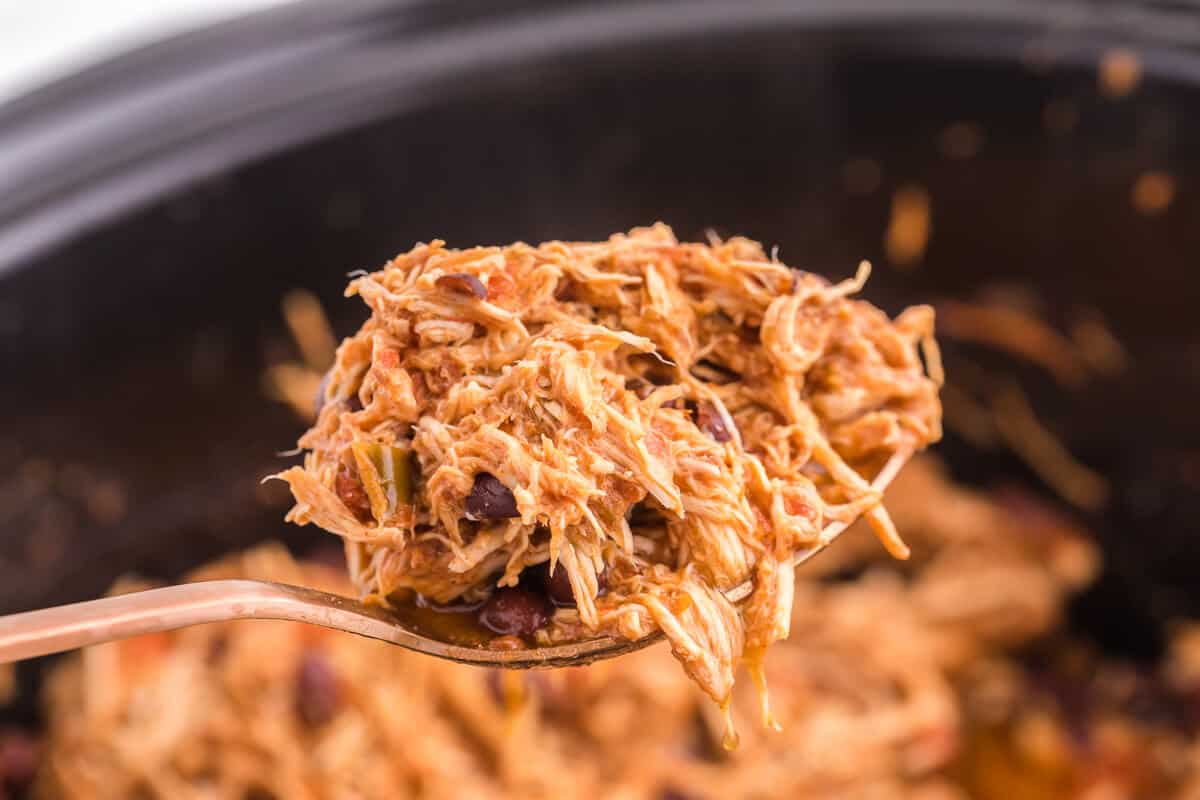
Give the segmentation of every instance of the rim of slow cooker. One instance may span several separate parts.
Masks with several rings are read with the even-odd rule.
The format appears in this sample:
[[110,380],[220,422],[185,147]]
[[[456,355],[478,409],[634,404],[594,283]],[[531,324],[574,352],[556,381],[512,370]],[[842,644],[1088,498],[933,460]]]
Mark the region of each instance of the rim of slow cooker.
[[[435,101],[448,102],[480,87],[472,77],[549,58],[578,58],[702,37],[718,30],[731,36],[823,25],[873,32],[870,47],[933,57],[970,55],[974,60],[1011,59],[1031,37],[1092,38],[1057,53],[1063,64],[1094,59],[1108,37],[1165,45],[1200,42],[1200,17],[1159,3],[1115,8],[1084,2],[1030,2],[1026,0],[916,0],[899,5],[889,0],[822,0],[801,4],[780,0],[678,0],[566,3],[536,0],[499,4],[466,0],[369,1],[351,5],[302,0],[134,49],[0,106],[0,275],[91,228],[148,203],[192,181]],[[1166,47],[1145,59],[1148,72],[1200,80],[1200,62],[1187,52]],[[921,25],[919,38],[894,37],[896,25]]]

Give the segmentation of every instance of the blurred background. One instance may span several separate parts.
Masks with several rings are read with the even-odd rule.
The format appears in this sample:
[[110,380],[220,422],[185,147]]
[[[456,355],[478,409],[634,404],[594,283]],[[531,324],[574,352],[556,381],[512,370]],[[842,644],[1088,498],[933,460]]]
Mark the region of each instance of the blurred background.
[[[340,298],[348,271],[375,268],[417,241],[443,237],[453,246],[552,239],[592,239],[662,219],[682,238],[743,234],[776,246],[787,263],[841,279],[865,256],[877,266],[866,296],[891,311],[921,300],[936,304],[948,368],[947,441],[938,449],[953,480],[990,491],[1015,484],[1085,531],[1098,553],[1099,572],[1063,605],[1061,633],[1107,657],[1152,673],[1179,622],[1200,615],[1195,530],[1200,517],[1200,280],[1196,275],[1200,116],[1200,10],[1187,2],[624,2],[285,2],[274,0],[0,4],[0,612],[95,597],[126,573],[171,580],[209,559],[269,538],[312,554],[326,535],[282,525],[286,490],[259,480],[285,464],[333,341],[363,321],[360,304]],[[33,727],[43,663],[22,665],[11,719]]]
[[0,99],[8,99],[119,53],[159,39],[241,15],[285,4],[289,0],[169,0],[163,3],[144,0],[115,0],[102,6],[86,5],[59,0],[31,4],[8,0],[0,5],[0,27],[4,32],[4,51],[0,61]]

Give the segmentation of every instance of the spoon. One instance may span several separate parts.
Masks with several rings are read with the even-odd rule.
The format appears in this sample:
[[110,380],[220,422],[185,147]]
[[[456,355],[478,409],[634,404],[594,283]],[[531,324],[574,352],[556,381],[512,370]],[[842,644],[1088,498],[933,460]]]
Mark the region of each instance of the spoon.
[[[264,581],[237,579],[204,581],[164,587],[0,617],[0,664],[146,634],[168,631],[200,624],[249,619],[281,620],[313,624],[388,642],[423,654],[467,664],[518,669],[578,666],[639,650],[663,639],[661,631],[633,641],[604,636],[559,645],[515,650],[503,650],[457,645],[432,639],[404,627],[387,609],[309,588]],[[824,528],[817,542],[793,554],[794,566],[803,563],[830,545],[850,523],[834,522]],[[871,483],[874,489],[882,491],[892,480],[908,457],[898,452]],[[748,597],[754,585],[748,580],[723,593],[734,604]]]

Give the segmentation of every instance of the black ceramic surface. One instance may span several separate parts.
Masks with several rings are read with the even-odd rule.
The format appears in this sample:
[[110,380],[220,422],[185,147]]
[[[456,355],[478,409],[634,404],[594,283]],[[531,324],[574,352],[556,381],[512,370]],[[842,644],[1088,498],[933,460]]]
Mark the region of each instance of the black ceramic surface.
[[[344,334],[364,317],[358,302],[339,299],[347,271],[375,267],[418,240],[441,237],[456,245],[596,236],[661,219],[693,238],[709,227],[778,244],[786,261],[842,278],[865,256],[878,266],[866,296],[894,310],[907,301],[967,296],[994,281],[1034,285],[1055,315],[1086,305],[1101,309],[1136,361],[1132,372],[1065,394],[1034,372],[1017,371],[1045,418],[1075,451],[1115,481],[1113,508],[1090,521],[1106,550],[1106,577],[1075,608],[1073,625],[1114,652],[1153,656],[1159,624],[1178,613],[1200,613],[1192,530],[1200,519],[1200,346],[1197,201],[1200,166],[1187,144],[1200,138],[1199,60],[1191,14],[1144,7],[1042,3],[797,4],[793,3],[443,3],[309,4],[244,20],[135,53],[0,109],[0,613],[91,597],[130,570],[167,579],[223,552],[271,537],[304,551],[325,535],[282,525],[285,493],[257,481],[280,466],[302,425],[261,389],[264,366],[292,355],[278,307],[285,290],[304,286],[320,295]],[[881,248],[892,190],[915,181],[932,197],[933,234],[923,264],[909,272],[889,266]],[[1148,74],[1132,97],[1108,100],[1096,89],[1096,59],[1116,44],[1137,48]],[[959,476],[982,485],[1013,477],[1039,485],[1014,459],[975,454],[950,436],[943,449]],[[1180,189],[1166,214],[1145,218],[1130,206],[1130,186],[1140,171],[1169,169]],[[978,122],[985,142],[971,160],[947,159],[936,143],[948,123]],[[871,158],[882,167],[880,187],[865,196],[846,191],[845,166],[851,158]],[[1079,123],[1067,134],[1050,135],[1043,118],[1050,101],[1073,103]],[[123,512],[88,507],[79,485],[98,480],[120,496]]]

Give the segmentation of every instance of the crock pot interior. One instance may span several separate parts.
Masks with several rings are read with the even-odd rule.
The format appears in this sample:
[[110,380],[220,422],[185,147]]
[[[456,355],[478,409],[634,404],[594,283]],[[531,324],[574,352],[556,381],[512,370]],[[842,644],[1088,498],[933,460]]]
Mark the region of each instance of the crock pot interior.
[[[1106,549],[1106,577],[1076,606],[1074,624],[1112,650],[1146,656],[1157,648],[1156,626],[1176,613],[1200,611],[1192,580],[1200,561],[1188,538],[1200,508],[1195,487],[1200,429],[1194,409],[1200,375],[1197,281],[1188,258],[1198,250],[1197,163],[1183,148],[1200,136],[1196,86],[1156,68],[1181,55],[1138,42],[1148,75],[1134,95],[1117,101],[1097,93],[1095,58],[1118,41],[1098,32],[1063,35],[1019,27],[1001,29],[965,18],[948,25],[835,20],[734,35],[714,31],[639,47],[615,41],[584,56],[556,53],[483,74],[415,103],[381,94],[379,119],[215,172],[82,235],[65,240],[0,278],[0,475],[0,612],[92,597],[129,571],[169,579],[213,556],[271,537],[304,552],[326,535],[283,525],[286,492],[258,481],[281,466],[303,425],[262,391],[264,365],[292,354],[280,314],[280,298],[291,287],[312,289],[345,334],[365,317],[359,301],[340,298],[347,271],[375,267],[418,240],[445,238],[451,245],[590,238],[663,219],[685,237],[738,232],[777,246],[784,261],[838,278],[851,274],[860,257],[877,264],[866,296],[894,311],[907,302],[971,295],[995,282],[1034,286],[1054,316],[1084,306],[1099,308],[1134,358],[1130,372],[1065,394],[1035,371],[1012,365],[1045,421],[1082,457],[1111,477],[1116,491],[1111,509],[1089,521]],[[925,187],[932,201],[932,236],[922,264],[908,271],[887,263],[882,245],[893,189],[913,182]],[[974,452],[951,435],[941,450],[961,478],[983,485],[1013,478],[1040,485],[1014,458]],[[1144,169],[1170,170],[1181,189],[1165,214],[1143,217],[1130,206],[1130,185]],[[84,475],[117,483],[125,513],[97,519],[73,485]],[[978,123],[984,143],[973,159],[948,159],[937,146],[941,131],[958,120]],[[880,186],[865,195],[846,191],[846,164],[868,158],[880,166]],[[1070,102],[1079,114],[1073,131],[1052,136],[1044,121],[1048,102]],[[949,369],[974,354],[946,344]]]

